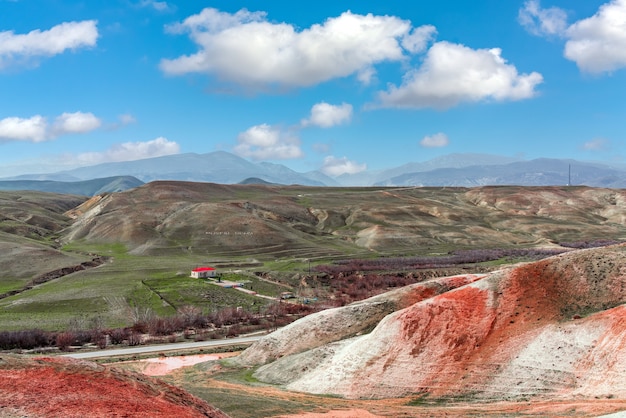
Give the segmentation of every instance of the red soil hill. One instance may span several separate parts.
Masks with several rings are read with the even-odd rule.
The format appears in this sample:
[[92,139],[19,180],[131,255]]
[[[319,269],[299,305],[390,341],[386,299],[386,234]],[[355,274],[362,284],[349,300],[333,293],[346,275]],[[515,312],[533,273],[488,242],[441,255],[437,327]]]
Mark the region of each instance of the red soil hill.
[[[493,273],[481,279],[420,301],[384,317],[371,332],[285,356],[258,369],[255,376],[261,380],[284,385],[288,389],[308,392],[340,395],[350,398],[379,398],[417,395],[429,398],[488,400],[559,399],[626,398],[626,245],[576,251],[533,263],[519,265]],[[265,346],[261,342],[242,354],[245,359],[255,359],[253,351]],[[306,323],[309,327],[315,317],[309,316]],[[283,353],[291,351],[283,346]]]
[[182,390],[155,379],[133,373],[105,367],[89,362],[63,358],[52,358],[30,359],[4,355],[0,360],[0,416],[18,417],[62,417],[66,418],[101,417],[135,417],[156,418],[161,417],[194,418],[199,417],[228,418],[228,416],[205,402]]

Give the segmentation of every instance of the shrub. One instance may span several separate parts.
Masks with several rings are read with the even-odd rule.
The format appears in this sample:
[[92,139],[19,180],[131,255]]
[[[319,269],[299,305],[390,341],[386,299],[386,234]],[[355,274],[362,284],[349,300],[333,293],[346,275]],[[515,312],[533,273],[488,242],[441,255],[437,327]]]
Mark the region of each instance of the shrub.
[[65,331],[67,332],[62,332],[57,334],[55,344],[61,351],[69,351],[71,345],[75,343],[76,337],[74,333],[70,331]]
[[92,329],[89,333],[90,342],[96,344],[98,348],[102,349],[106,348],[109,343],[109,337],[108,332],[102,329],[98,328],[99,329]]
[[240,335],[241,331],[240,326],[238,325],[233,325],[229,327],[226,334],[227,337],[236,337]]
[[131,332],[128,337],[128,345],[131,346],[135,346],[140,345],[143,341],[143,339],[141,334],[135,332]]
[[127,328],[118,328],[110,331],[109,334],[110,340],[112,344],[121,344],[126,340],[128,339],[130,334],[130,330]]
[[0,332],[0,349],[4,350],[21,349],[31,349],[50,346],[54,340],[54,334],[40,330],[36,329],[32,330],[10,331],[4,331]]
[[193,306],[187,305],[180,308],[177,312],[178,316],[182,319],[184,327],[189,327],[198,326],[198,322],[202,322],[202,312],[200,308]]

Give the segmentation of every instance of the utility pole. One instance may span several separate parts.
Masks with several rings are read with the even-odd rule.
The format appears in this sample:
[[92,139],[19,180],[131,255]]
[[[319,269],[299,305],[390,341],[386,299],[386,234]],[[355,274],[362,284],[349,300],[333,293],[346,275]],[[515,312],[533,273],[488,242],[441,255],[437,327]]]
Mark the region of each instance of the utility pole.
[[568,181],[567,186],[571,186],[571,164],[568,164]]

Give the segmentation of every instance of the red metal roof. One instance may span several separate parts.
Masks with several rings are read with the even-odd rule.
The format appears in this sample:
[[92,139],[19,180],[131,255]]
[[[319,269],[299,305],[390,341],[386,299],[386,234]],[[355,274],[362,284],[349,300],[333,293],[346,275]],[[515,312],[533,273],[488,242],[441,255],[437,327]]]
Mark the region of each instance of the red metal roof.
[[216,269],[212,267],[199,267],[192,270],[192,271],[196,272],[205,271],[212,271]]

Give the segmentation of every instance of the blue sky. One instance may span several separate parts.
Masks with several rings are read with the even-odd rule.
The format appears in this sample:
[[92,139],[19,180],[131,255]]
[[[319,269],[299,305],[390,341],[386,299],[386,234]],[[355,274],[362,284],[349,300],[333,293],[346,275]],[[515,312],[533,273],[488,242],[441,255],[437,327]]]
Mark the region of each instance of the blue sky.
[[319,169],[330,175],[383,169],[454,153],[486,153],[527,159],[547,157],[626,164],[626,0],[430,1],[316,1],[288,7],[281,1],[196,1],[102,0],[82,1],[0,0],[0,176],[56,171],[86,165],[180,153],[231,152],[249,160],[277,162],[301,172]]

